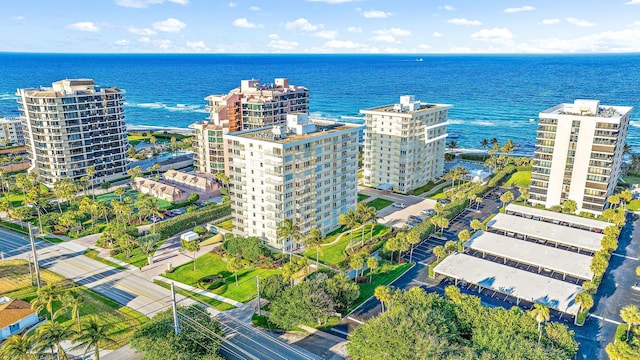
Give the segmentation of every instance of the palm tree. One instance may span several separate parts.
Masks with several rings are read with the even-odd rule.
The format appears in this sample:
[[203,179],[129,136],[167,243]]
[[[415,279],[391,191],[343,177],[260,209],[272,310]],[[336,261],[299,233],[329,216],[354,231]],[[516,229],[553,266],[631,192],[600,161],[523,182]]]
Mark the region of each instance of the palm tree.
[[152,167],[150,168],[156,172],[156,176],[160,177],[159,176],[159,172],[161,167],[158,163],[154,163]]
[[355,270],[355,274],[354,279],[357,283],[358,271],[359,269],[363,269],[366,259],[367,254],[365,253],[358,253],[350,256],[349,261],[349,265],[351,268]]
[[[360,218],[360,221],[362,224],[371,223],[370,236],[370,240],[372,240],[373,232],[379,218],[377,215],[377,211],[375,207],[369,206],[365,203],[359,203],[356,207],[356,211]],[[364,227],[362,233],[361,246],[365,245],[364,244]]]
[[490,144],[494,145],[498,144],[498,139],[494,137],[492,138],[491,138],[489,142],[490,142]]
[[618,194],[619,197],[621,202],[623,203],[623,209],[626,210],[626,204],[632,200],[633,198],[633,194],[631,190],[630,189],[626,189],[624,190]]
[[63,341],[71,339],[75,333],[70,326],[64,326],[57,321],[48,321],[40,326],[37,330],[37,335],[38,343],[41,346],[51,347],[52,353],[55,348],[57,354],[56,358],[59,360],[68,358],[61,344]]
[[542,323],[550,320],[550,315],[549,308],[543,305],[535,303],[533,309],[529,313],[536,321],[538,324],[538,329],[539,335],[538,344],[540,343],[541,337]]
[[126,193],[126,189],[125,188],[121,186],[122,187],[117,187],[114,191],[114,195],[118,197],[120,202],[122,202],[122,198],[125,194]]
[[624,322],[627,323],[627,328],[628,326],[626,337],[628,340],[631,326],[640,324],[640,312],[637,307],[638,306],[633,305],[629,305],[624,307],[620,311],[620,315]]
[[[189,241],[181,240],[181,250],[188,251],[186,252],[191,252],[193,255],[193,270],[195,273],[196,269],[196,257],[197,253],[200,249],[200,246],[197,238],[196,240]],[[236,277],[236,283],[237,281],[237,275]]]
[[587,292],[584,291],[579,293],[575,296],[574,301],[580,305],[580,310],[587,310],[587,311],[594,305],[594,301],[592,296]]
[[620,196],[616,194],[608,197],[607,200],[611,205],[616,205],[616,206],[620,204],[621,200]]
[[93,180],[95,176],[96,172],[96,171],[95,167],[91,166],[86,169],[86,173],[88,177],[91,184],[92,195],[92,199],[95,200],[95,195],[94,182]]
[[69,289],[63,294],[62,299],[63,307],[58,311],[71,311],[71,318],[76,318],[77,322],[77,331],[81,331],[80,314],[80,309],[84,303],[84,299],[79,291],[75,289]]
[[104,218],[106,223],[108,224],[109,222],[109,218],[110,210],[109,208],[104,201],[95,201],[93,205],[93,210],[95,214],[95,216],[100,218]]
[[137,166],[127,171],[127,174],[130,175],[132,181],[132,183],[135,178],[140,176],[143,172],[143,170],[141,166]]
[[478,197],[475,193],[472,192],[467,195],[467,199],[469,200],[469,206],[470,206],[475,202]]
[[451,140],[445,145],[452,151],[459,146],[456,144],[458,143],[454,140]]
[[34,347],[35,338],[26,334],[24,335],[13,335],[6,339],[0,349],[0,358],[6,359],[25,360],[36,360],[37,358]]
[[311,249],[315,249],[316,253],[316,270],[320,269],[319,268],[319,254],[322,249],[322,245],[325,239],[321,231],[317,228],[313,228],[309,233],[303,240],[304,245]]
[[369,268],[370,280],[370,284],[372,281],[372,277],[374,270],[378,268],[379,264],[377,257],[371,256],[369,257],[368,257],[366,262],[367,266]]
[[417,232],[411,231],[407,233],[406,238],[406,239],[408,243],[411,247],[410,252],[410,257],[409,262],[412,262],[412,255],[413,253],[414,245],[419,244],[421,240],[419,235]]
[[[296,243],[300,241],[304,238],[304,234],[300,231],[298,225],[291,219],[285,219],[280,226],[279,225],[276,231],[277,237],[286,241],[288,240],[292,240]],[[283,252],[286,248],[285,243],[283,240]],[[291,249],[289,253],[290,255],[290,262],[292,256]]]
[[433,253],[435,256],[436,254],[437,260],[439,260],[445,256],[446,254],[444,247],[440,245],[439,245],[435,247],[434,246]]
[[360,225],[358,221],[358,215],[355,210],[351,209],[346,212],[347,213],[340,214],[338,220],[338,224],[341,225],[350,230],[350,243],[349,247],[351,247],[353,234],[352,230]]
[[475,219],[471,221],[470,226],[474,231],[476,231],[480,230],[484,228],[484,226],[480,220],[476,219]]
[[486,150],[489,146],[489,142],[490,143],[488,139],[485,138],[481,140],[480,144],[482,148]]
[[293,286],[296,272],[297,272],[297,265],[291,262],[285,264],[282,269],[282,275],[284,280],[289,282],[291,286]]
[[466,228],[458,233],[458,238],[461,244],[463,244],[470,239],[471,235],[471,233]]
[[49,284],[37,290],[37,297],[31,301],[32,308],[36,309],[39,312],[44,309],[48,311],[50,315],[50,320],[54,320],[53,311],[53,302],[60,299],[60,294],[58,289],[54,284]]
[[447,241],[444,246],[444,247],[448,254],[455,252],[457,249],[457,245],[455,241],[449,240],[451,241]]
[[385,312],[385,303],[388,304],[390,303],[393,297],[393,292],[391,288],[389,287],[380,285],[375,288],[374,292],[374,296],[381,302],[382,308],[382,312]]
[[84,321],[81,331],[77,333],[73,340],[73,343],[80,343],[71,349],[75,350],[83,348],[85,349],[83,357],[93,348],[94,353],[94,360],[100,360],[99,348],[111,345],[116,343],[109,335],[111,324],[106,323],[104,324],[100,324],[95,316],[92,316]]
[[511,191],[507,191],[500,196],[500,200],[502,203],[502,208],[504,208],[505,204],[513,200],[514,200],[514,196],[512,192]]
[[457,303],[461,298],[461,294],[460,290],[457,286],[453,285],[449,285],[444,289],[445,291],[445,296],[450,300],[455,303]]
[[238,286],[238,282],[237,273],[242,267],[241,260],[235,257],[229,257],[227,263],[227,270],[233,273],[235,277],[236,286]]

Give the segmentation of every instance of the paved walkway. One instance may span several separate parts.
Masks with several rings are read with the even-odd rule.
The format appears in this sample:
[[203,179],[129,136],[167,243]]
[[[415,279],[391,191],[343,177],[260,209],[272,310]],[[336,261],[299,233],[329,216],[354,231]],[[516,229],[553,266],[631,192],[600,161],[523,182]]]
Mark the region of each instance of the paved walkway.
[[175,286],[203,296],[223,302],[227,303],[236,307],[240,307],[244,305],[243,303],[212,293],[208,291],[191,286],[183,283],[160,276],[156,276],[151,280],[157,280],[169,284],[173,282]]
[[436,186],[430,190],[418,196],[420,196],[424,198],[426,198],[436,193],[441,189],[451,185],[452,181],[450,180],[448,180],[443,183]]

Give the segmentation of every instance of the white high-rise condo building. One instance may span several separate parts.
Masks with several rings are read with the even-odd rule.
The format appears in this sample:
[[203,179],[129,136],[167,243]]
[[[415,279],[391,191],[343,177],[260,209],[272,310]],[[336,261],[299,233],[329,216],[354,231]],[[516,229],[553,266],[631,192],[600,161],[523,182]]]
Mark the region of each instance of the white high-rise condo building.
[[363,127],[358,125],[319,121],[310,121],[306,113],[288,115],[286,124],[246,130],[225,134],[224,138],[229,147],[230,165],[230,192],[234,232],[239,235],[260,237],[269,245],[275,248],[289,250],[295,249],[300,245],[278,239],[276,231],[285,219],[291,219],[304,235],[316,227],[325,234],[337,228],[339,215],[357,206],[358,134]]
[[560,104],[540,113],[538,127],[533,169],[529,191],[531,203],[550,207],[563,204],[565,200],[570,199],[576,202],[578,210],[600,215],[607,205],[607,197],[612,194],[617,183],[623,158],[624,146],[632,107],[600,105],[599,100],[575,100],[573,104]]
[[42,183],[50,187],[60,179],[69,178],[75,181],[87,175],[87,169],[91,167],[95,168],[95,174],[91,180],[96,184],[126,176],[127,167],[126,152],[129,146],[126,131],[123,103],[123,90],[115,87],[101,88],[90,79],[68,79],[55,82],[49,87],[18,89],[18,93],[25,140],[32,164],[28,171],[35,172]]
[[0,118],[0,146],[10,145],[20,145],[24,144],[24,136],[22,128],[22,124],[21,119],[17,118]]
[[260,80],[242,80],[239,88],[232,89],[228,94],[218,95],[210,95],[205,98],[210,115],[208,121],[195,123],[190,126],[196,130],[194,142],[195,154],[195,166],[198,171],[205,173],[228,172],[229,165],[225,147],[222,142],[223,134],[244,130],[285,123],[287,113],[306,113],[309,109],[309,90],[302,86],[290,85],[287,78],[276,78],[272,84],[260,84]]
[[365,115],[364,158],[363,181],[364,185],[406,194],[443,174],[444,164],[445,141],[447,136],[446,127],[448,123],[448,111],[453,105],[439,104],[432,104],[416,101],[413,95],[400,96],[399,103],[359,111]]

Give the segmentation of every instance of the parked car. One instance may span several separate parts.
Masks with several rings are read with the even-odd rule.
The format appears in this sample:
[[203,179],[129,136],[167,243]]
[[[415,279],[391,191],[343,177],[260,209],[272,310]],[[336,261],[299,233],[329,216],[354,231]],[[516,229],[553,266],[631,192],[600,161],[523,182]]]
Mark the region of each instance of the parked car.
[[451,201],[447,199],[441,199],[437,201],[443,205],[449,204]]
[[156,222],[156,223],[161,221],[164,219],[161,217],[156,216],[158,215],[152,215],[148,217],[147,220],[151,222]]
[[402,225],[406,228],[410,229],[414,227],[415,225],[411,222],[408,221],[406,222]]
[[172,217],[174,216],[173,212],[169,211],[166,211],[162,214],[166,217]]
[[636,284],[632,285],[632,289],[638,291],[640,291],[640,283],[634,283]]
[[411,215],[408,217],[411,222],[415,223],[419,223],[423,221],[423,219],[421,217],[413,215]]
[[436,214],[435,210],[431,209],[424,209],[420,212],[428,216],[432,216]]
[[176,215],[181,215],[186,213],[186,212],[184,208],[177,208],[179,209],[175,209],[171,211]]
[[395,202],[391,205],[394,207],[400,208],[404,208],[407,206],[403,203],[399,202]]

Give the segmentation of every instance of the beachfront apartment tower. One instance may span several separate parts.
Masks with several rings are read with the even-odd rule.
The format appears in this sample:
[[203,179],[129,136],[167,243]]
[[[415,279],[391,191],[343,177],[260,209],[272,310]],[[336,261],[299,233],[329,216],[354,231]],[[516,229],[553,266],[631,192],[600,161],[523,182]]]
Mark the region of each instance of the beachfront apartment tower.
[[205,98],[210,117],[207,121],[195,123],[190,126],[196,130],[194,141],[195,157],[195,167],[199,172],[212,174],[223,171],[228,174],[228,157],[222,139],[223,134],[285,123],[287,113],[307,113],[309,109],[309,90],[302,86],[290,85],[287,78],[276,78],[273,84],[260,84],[260,80],[242,80],[239,88],[232,89],[228,94],[218,95],[211,95]]
[[285,219],[292,219],[302,233],[307,234],[312,228],[318,228],[324,235],[337,228],[339,215],[356,206],[357,200],[358,133],[364,128],[359,125],[320,121],[309,121],[307,113],[287,114],[286,124],[246,130],[225,134],[224,138],[228,145],[229,155],[233,159],[230,163],[230,192],[234,233],[243,236],[256,236],[262,238],[271,247],[287,251],[296,249],[301,245],[277,238],[276,231]]
[[583,211],[598,215],[602,213],[607,204],[607,197],[613,193],[620,173],[626,136],[632,107],[620,106],[604,106],[597,100],[575,100],[573,104],[560,104],[540,113],[534,157],[534,163],[529,191],[531,204],[539,204],[549,207],[560,205],[567,199],[575,200],[578,212]]
[[359,111],[365,115],[364,158],[363,181],[364,185],[406,194],[443,174],[444,162],[445,141],[447,136],[446,127],[448,123],[448,110],[453,106],[442,104],[430,104],[417,101],[413,95],[400,96],[400,103]]
[[22,122],[20,118],[0,118],[0,146],[13,145],[24,145],[24,136],[22,128]]
[[115,87],[101,88],[90,79],[68,79],[55,82],[49,87],[18,89],[17,93],[23,126],[25,141],[31,162],[31,166],[28,171],[36,173],[40,181],[49,187],[61,179],[68,178],[76,181],[87,175],[87,169],[93,167],[95,171],[92,181],[97,184],[126,176],[127,167],[126,152],[129,146],[127,138],[123,102],[123,90]]

